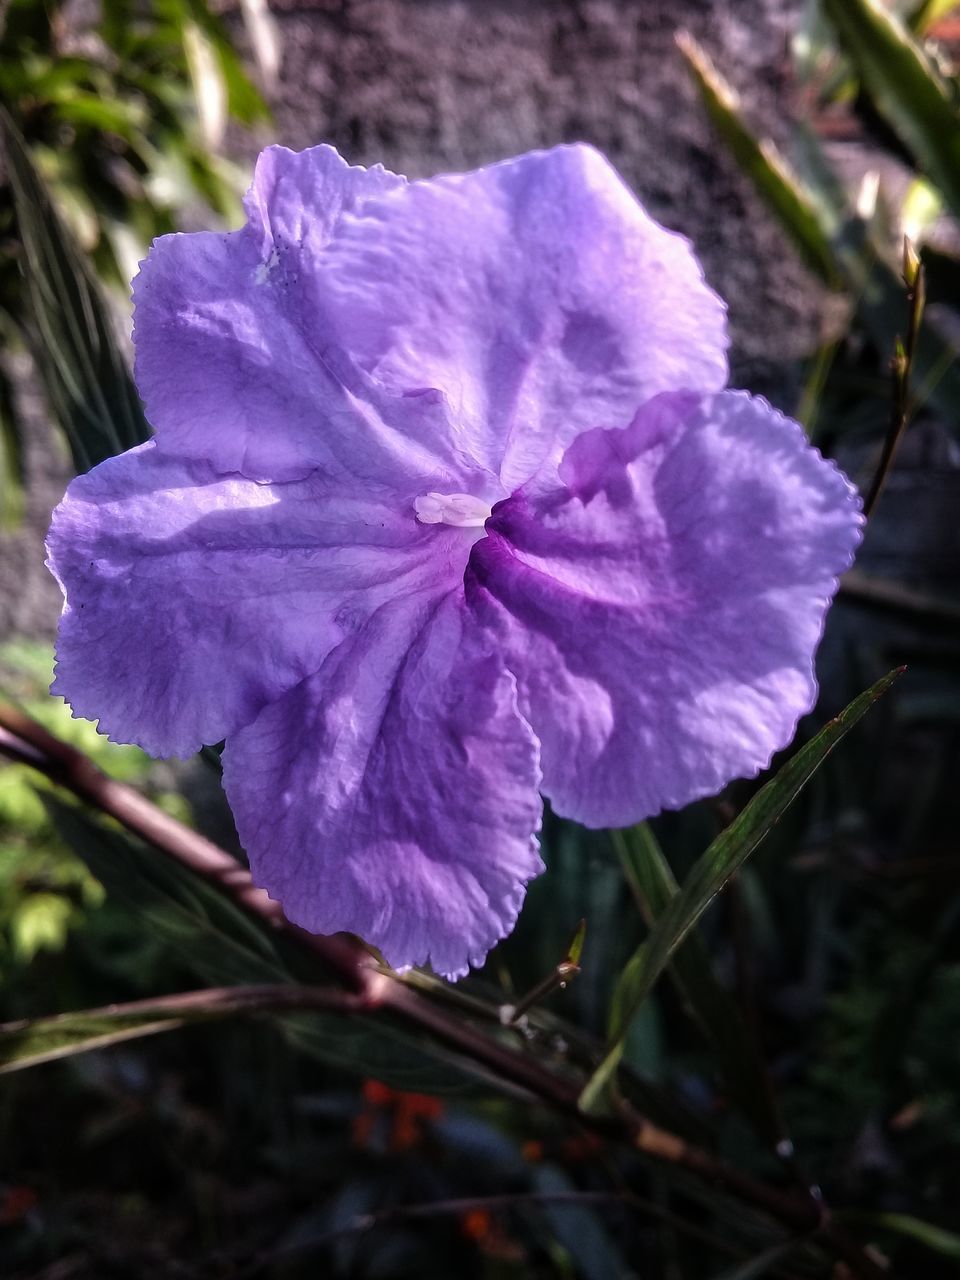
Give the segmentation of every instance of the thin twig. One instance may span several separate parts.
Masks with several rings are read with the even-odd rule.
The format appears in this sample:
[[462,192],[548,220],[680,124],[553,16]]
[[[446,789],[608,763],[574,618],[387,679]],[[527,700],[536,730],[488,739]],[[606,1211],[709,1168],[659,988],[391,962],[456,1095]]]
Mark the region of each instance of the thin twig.
[[960,624],[960,605],[953,600],[914,588],[899,581],[884,578],[856,569],[851,569],[841,578],[840,593],[850,598],[936,624],[955,631]]
[[296,938],[335,971],[344,986],[358,997],[350,1011],[383,1014],[436,1039],[469,1064],[479,1065],[499,1081],[521,1089],[559,1113],[606,1138],[628,1142],[637,1152],[687,1171],[772,1217],[790,1232],[803,1235],[816,1233],[860,1280],[889,1280],[890,1272],[832,1221],[817,1191],[782,1190],[756,1180],[701,1148],[643,1118],[624,1103],[615,1115],[584,1115],[577,1106],[583,1081],[557,1073],[463,1019],[452,1018],[447,1011],[384,972],[364,946],[346,936],[316,937],[286,922],[279,905],[253,884],[249,874],[226,852],[155,807],[131,787],[107,777],[87,757],[48,732],[16,708],[0,702],[0,752],[29,765],[223,891],[249,913]]
[[891,364],[892,386],[891,421],[883,447],[880,460],[864,505],[864,513],[868,519],[873,514],[893,465],[894,457],[910,420],[910,382],[917,340],[925,299],[925,285],[923,268],[908,238],[904,237],[903,254],[903,279],[906,289],[908,317],[906,341],[902,342],[898,337]]
[[[656,1218],[734,1259],[747,1260],[750,1256],[745,1249],[630,1191],[586,1191],[569,1190],[515,1192],[405,1204],[356,1215],[342,1224],[309,1238],[260,1252],[243,1267],[238,1278],[257,1274],[265,1265],[311,1252],[345,1236],[364,1234],[395,1222],[426,1220],[438,1217],[461,1217],[474,1212],[493,1213],[532,1207],[549,1206],[577,1208],[619,1206]],[[221,1255],[209,1260],[214,1263],[225,1261]],[[804,1237],[797,1237],[796,1244],[804,1243]],[[793,1276],[781,1270],[779,1274]]]
[[522,1017],[556,989],[564,990],[569,982],[580,973],[580,960],[585,940],[586,920],[581,919],[564,957],[547,976],[538,983],[514,1005],[501,1006],[500,1015],[504,1025],[517,1025]]

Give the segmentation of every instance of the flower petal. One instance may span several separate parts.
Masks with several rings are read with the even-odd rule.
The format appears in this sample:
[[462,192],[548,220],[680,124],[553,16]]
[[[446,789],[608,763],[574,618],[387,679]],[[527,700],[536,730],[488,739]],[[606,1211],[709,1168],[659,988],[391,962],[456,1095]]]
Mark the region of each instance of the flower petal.
[[297,252],[308,266],[315,262],[335,233],[342,213],[361,205],[364,200],[405,185],[405,179],[378,165],[368,168],[349,165],[332,146],[321,145],[298,152],[279,146],[269,146],[258,157],[253,182],[243,201],[250,226],[259,233],[261,258],[266,264],[273,253]]
[[716,791],[735,777],[755,775],[791,739],[798,719],[816,700],[813,658],[838,575],[848,567],[860,536],[859,498],[838,470],[808,445],[800,427],[759,399],[730,391],[702,399],[687,395],[663,395],[644,407],[628,430],[587,432],[571,446],[559,470],[565,486],[538,498],[519,493],[496,508],[467,570],[467,598],[478,617],[498,636],[519,683],[520,705],[542,743],[543,789],[559,812],[592,826],[623,825]]
[[331,147],[319,147],[297,154],[275,146],[262,153],[246,203],[249,224],[237,232],[168,235],[155,241],[134,283],[136,380],[162,450],[179,457],[208,460],[219,472],[235,471],[262,481],[302,478],[317,466],[356,475],[378,470],[377,416],[332,373],[323,353],[330,336],[320,331],[308,304],[305,284],[345,211],[404,182],[382,169],[350,168]]
[[224,784],[255,881],[281,902],[289,919],[314,933],[353,931],[380,948],[389,964],[399,967],[430,962],[438,974],[459,977],[513,927],[527,881],[542,870],[534,836],[539,824],[537,743],[517,710],[515,682],[475,628],[465,630],[462,591],[438,600],[436,595],[389,604],[331,655],[321,672],[266,708],[253,724],[230,737],[224,753]]
[[64,695],[78,715],[100,719],[103,732],[159,755],[187,755],[253,719],[264,704],[318,669],[327,653],[388,598],[461,579],[474,531],[420,525],[410,504],[405,510],[375,491],[354,497],[318,477],[285,485],[263,486],[238,476],[218,477],[207,464],[167,458],[151,443],[106,462],[73,481],[54,517],[48,539],[49,564],[65,593],[54,692]]
[[442,390],[460,433],[450,444],[467,450],[511,490],[551,459],[556,463],[564,446],[585,428],[626,426],[641,403],[660,391],[691,387],[704,391],[719,390],[727,380],[725,308],[706,284],[688,243],[649,218],[602,155],[578,144],[524,156],[474,172],[411,183],[344,215],[318,266],[317,299],[337,340],[377,382],[400,396],[427,387]]

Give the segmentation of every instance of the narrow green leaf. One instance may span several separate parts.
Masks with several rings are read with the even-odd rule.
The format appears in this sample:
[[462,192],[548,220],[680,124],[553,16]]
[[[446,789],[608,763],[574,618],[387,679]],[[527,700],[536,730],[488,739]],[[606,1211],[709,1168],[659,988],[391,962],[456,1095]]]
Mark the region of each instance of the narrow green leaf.
[[568,948],[564,963],[574,966],[579,966],[583,950],[586,934],[586,919],[581,919],[576,930],[573,938]]
[[903,1213],[889,1212],[874,1213],[854,1211],[843,1211],[836,1214],[837,1219],[859,1227],[885,1230],[914,1239],[934,1252],[960,1263],[960,1234]]
[[580,1097],[583,1110],[593,1110],[601,1100],[622,1056],[624,1038],[631,1020],[675,952],[719,892],[773,828],[826,757],[891,685],[902,670],[897,668],[856,698],[803,747],[760,789],[733,823],[712,843],[693,868],[677,895],[671,898],[647,938],[626,965],[615,990],[610,1019],[610,1044],[606,1057],[588,1081]]
[[230,115],[245,125],[251,125],[270,119],[270,110],[259,91],[248,75],[220,19],[203,0],[179,0],[175,7],[178,22],[183,26],[192,22],[203,32],[217,61],[227,97],[227,105]]
[[919,166],[940,189],[955,215],[960,216],[960,118],[948,85],[921,46],[898,19],[878,0],[823,0],[825,12],[876,107],[913,154]]
[[[330,975],[313,956],[244,913],[226,896],[167,856],[45,790],[42,798],[60,833],[110,895],[128,906],[143,923],[144,930],[170,948],[179,961],[202,981],[218,984],[267,985],[292,983],[313,985],[329,981]],[[465,1065],[439,1046],[389,1026],[384,1021],[314,1010],[284,1014],[279,1025],[288,1042],[314,1057],[360,1075],[373,1076],[397,1087],[429,1092],[443,1092],[464,1087]]]
[[24,334],[30,348],[52,410],[67,435],[76,468],[81,471],[148,439],[150,434],[133,381],[120,352],[111,317],[93,275],[62,222],[30,158],[24,142],[8,114],[0,108],[0,133],[14,199],[17,233],[22,246],[22,268],[25,280],[30,322]]
[[23,443],[20,425],[15,412],[12,387],[5,369],[0,366],[0,530],[8,531],[18,526],[22,518],[24,502],[24,474]]
[[[692,930],[671,961],[670,975],[711,1047],[728,1092],[764,1141],[774,1148],[783,1138],[783,1129],[771,1095],[757,1043],[746,1024],[737,1001],[715,978],[708,952],[696,930]],[[648,926],[652,927],[679,893],[679,886],[650,826],[646,824],[611,835],[627,876],[643,906]]]
[[184,1019],[175,1017],[120,1016],[101,1011],[66,1015],[0,1025],[0,1074],[21,1070],[66,1057],[183,1026]]
[[715,1280],[756,1280],[768,1274],[775,1265],[786,1259],[797,1246],[793,1240],[777,1244],[745,1262],[723,1271]]
[[677,35],[677,43],[693,74],[708,114],[717,130],[741,168],[783,226],[808,266],[831,287],[837,287],[841,279],[822,212],[818,210],[813,196],[793,172],[780,152],[770,141],[758,139],[743,120],[736,93],[721,75],[700,46],[687,32]]
[[313,995],[318,1006],[323,1007],[325,992],[292,986],[239,986],[193,992],[0,1025],[0,1074],[26,1069],[47,1062],[178,1028],[188,1024],[242,1014],[309,1006]]
[[227,121],[227,92],[220,65],[211,41],[205,31],[191,19],[184,22],[182,29],[182,42],[194,93],[195,104],[204,148],[213,151],[221,146]]
[[[903,288],[896,271],[883,259],[862,221],[851,212],[841,183],[830,170],[817,139],[809,130],[796,129],[796,142],[804,162],[798,177],[771,140],[757,138],[743,119],[736,96],[689,35],[677,39],[690,66],[708,112],[720,136],[767,207],[784,228],[799,253],[817,274],[834,288],[841,284],[856,298],[859,318],[881,351],[889,351],[902,324]],[[960,421],[960,368],[956,346],[930,322],[919,335],[915,363],[915,402],[933,400],[949,422]]]
[[957,8],[957,0],[923,0],[910,16],[910,28],[922,36],[932,26]]

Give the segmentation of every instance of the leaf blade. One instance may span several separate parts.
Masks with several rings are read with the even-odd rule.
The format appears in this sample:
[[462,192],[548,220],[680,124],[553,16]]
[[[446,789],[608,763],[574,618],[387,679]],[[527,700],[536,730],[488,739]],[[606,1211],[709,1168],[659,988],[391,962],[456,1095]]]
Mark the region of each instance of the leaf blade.
[[96,281],[61,219],[31,159],[23,139],[9,115],[0,108],[0,131],[13,197],[17,232],[23,251],[22,262],[30,321],[23,334],[38,370],[51,409],[66,434],[76,468],[81,471],[149,439],[151,434],[135,387],[114,333],[114,323]]
[[902,667],[887,674],[849,704],[760,789],[733,823],[711,844],[692,869],[676,897],[671,899],[643,944],[636,951],[621,974],[611,1009],[610,1042],[607,1054],[581,1092],[580,1107],[588,1112],[596,1109],[621,1059],[625,1034],[631,1020],[676,951],[719,892],[771,830],[826,757],[902,673]]
[[27,1069],[37,1065],[185,1026],[189,1024],[256,1012],[314,1006],[324,1008],[333,997],[323,990],[279,985],[214,988],[32,1019],[0,1024],[0,1074]]
[[768,1274],[775,1265],[786,1260],[796,1247],[796,1242],[791,1240],[773,1246],[745,1262],[725,1270],[721,1275],[716,1276],[714,1280],[756,1280]]
[[843,1221],[859,1227],[876,1228],[913,1239],[933,1251],[960,1264],[960,1234],[908,1214],[896,1212],[872,1212],[844,1211],[836,1215]]
[[[716,979],[707,949],[694,928],[671,960],[671,977],[713,1051],[728,1092],[765,1142],[775,1148],[784,1136],[781,1120],[773,1103],[759,1049],[743,1017],[739,1004],[725,987]],[[649,824],[645,823],[626,831],[611,833],[627,877],[633,882],[646,907],[647,924],[651,927],[681,890]]]
[[837,288],[842,277],[831,244],[831,233],[822,210],[818,209],[813,195],[792,171],[779,151],[769,140],[759,140],[746,124],[740,112],[737,94],[722,76],[698,43],[685,31],[676,36],[677,44],[691,71],[708,115],[743,172],[778,219],[807,265],[828,285]]
[[960,215],[960,119],[944,80],[905,26],[877,0],[824,0],[824,9],[844,49],[869,92],[876,107],[912,153],[920,167],[940,189],[955,215]]
[[[694,77],[709,117],[754,189],[790,237],[801,258],[831,287],[842,287],[856,298],[859,318],[881,350],[891,351],[901,325],[904,292],[898,277],[872,241],[863,222],[848,208],[843,188],[827,164],[817,139],[811,132],[798,127],[795,140],[803,154],[802,178],[796,175],[772,140],[755,137],[741,114],[736,96],[696,42],[686,35],[677,41]],[[960,412],[960,375],[957,351],[950,338],[929,321],[918,335],[915,369],[916,401],[933,400],[950,421],[956,421]]]

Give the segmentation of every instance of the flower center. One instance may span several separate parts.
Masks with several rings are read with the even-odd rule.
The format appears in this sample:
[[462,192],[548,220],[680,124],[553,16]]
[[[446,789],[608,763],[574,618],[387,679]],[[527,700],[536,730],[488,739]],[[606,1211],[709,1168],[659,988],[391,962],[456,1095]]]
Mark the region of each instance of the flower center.
[[463,493],[444,494],[435,492],[430,492],[415,499],[414,504],[417,519],[423,523],[442,523],[458,527],[482,527],[491,513],[491,506],[482,499]]

